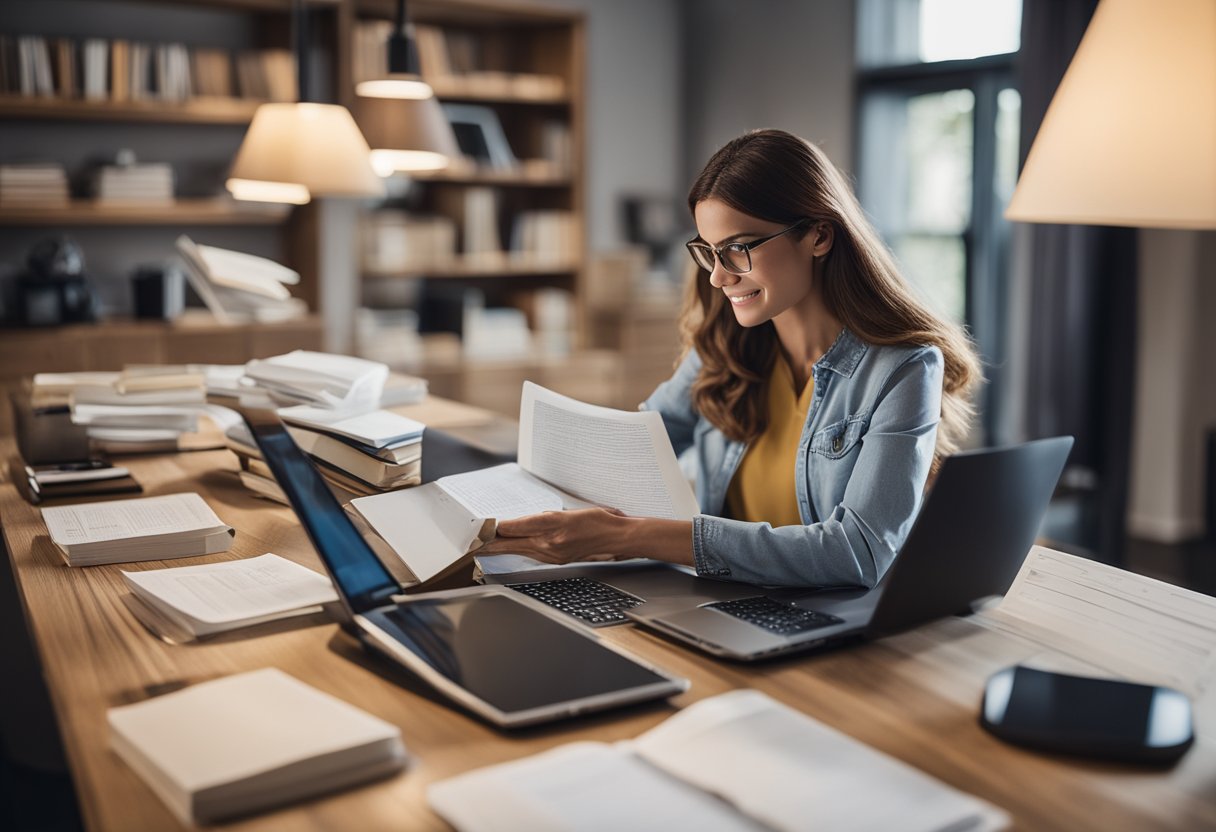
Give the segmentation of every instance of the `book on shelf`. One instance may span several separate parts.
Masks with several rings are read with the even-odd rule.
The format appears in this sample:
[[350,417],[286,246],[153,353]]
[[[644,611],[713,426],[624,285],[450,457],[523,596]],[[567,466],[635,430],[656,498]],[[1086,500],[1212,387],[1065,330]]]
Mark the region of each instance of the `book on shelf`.
[[1008,827],[1009,817],[995,806],[944,783],[758,691],[744,688],[696,702],[634,739],[615,743],[577,742],[521,759],[476,770],[430,785],[426,795],[431,808],[461,832],[501,829],[505,817],[513,829],[649,828],[653,829],[768,830],[791,832],[809,827],[843,831],[887,829],[985,832]]
[[328,578],[271,552],[256,557],[190,566],[122,572],[123,580],[129,590],[158,619],[156,629],[180,637],[196,638],[287,618],[320,613],[324,604],[336,602],[338,598]]
[[96,172],[94,185],[97,202],[101,205],[123,205],[136,204],[171,205],[174,201],[174,174],[171,166],[166,163],[122,163],[102,166]]
[[222,522],[202,497],[194,493],[179,493],[167,495],[98,503],[89,503],[42,509],[42,515],[52,541],[70,566],[80,566],[165,559],[217,553],[228,550],[236,531]]
[[0,206],[16,208],[65,208],[69,201],[69,188],[66,172],[63,165],[56,163],[0,164]]
[[286,286],[299,283],[298,273],[267,258],[195,243],[185,235],[177,237],[175,248],[186,264],[186,274],[190,284],[219,323],[232,324],[250,321],[266,323],[294,319],[308,314],[306,302],[292,296]]
[[379,553],[392,552],[421,586],[471,567],[475,551],[495,535],[496,521],[542,512],[601,506],[614,508],[633,516],[691,519],[698,511],[696,500],[680,469],[660,416],[654,412],[628,412],[584,404],[525,381],[521,405],[517,462],[444,478],[411,489],[354,499],[346,509]]
[[581,260],[581,237],[577,220],[573,212],[557,210],[534,210],[521,212],[516,218],[511,241],[511,253],[513,258],[542,265],[553,265],[572,266]]
[[407,271],[449,266],[454,262],[456,249],[456,225],[449,217],[412,215],[402,211],[384,210],[371,213],[362,225],[363,263],[365,269],[375,272]]
[[275,49],[263,50],[241,52],[236,57],[236,69],[237,87],[242,97],[277,102],[290,102],[298,99],[294,56],[289,50]]
[[184,825],[212,823],[389,776],[403,769],[408,759],[397,727],[271,667],[198,683],[139,703],[112,708],[107,713],[111,747],[153,790]]

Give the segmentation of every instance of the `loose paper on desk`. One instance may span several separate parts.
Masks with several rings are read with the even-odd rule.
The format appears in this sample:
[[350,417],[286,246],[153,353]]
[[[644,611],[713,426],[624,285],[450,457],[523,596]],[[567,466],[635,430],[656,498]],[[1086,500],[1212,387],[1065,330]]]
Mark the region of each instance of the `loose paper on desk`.
[[626,412],[585,404],[525,381],[521,409],[518,462],[441,479],[416,488],[355,499],[347,509],[399,556],[420,584],[443,575],[494,536],[495,522],[541,512],[601,506],[616,508],[630,515],[690,520],[698,510],[695,498],[680,470],[659,414],[652,412]]
[[1036,545],[1030,552],[1008,593],[998,606],[981,614],[978,619],[1135,681],[1171,686],[1198,700],[1216,678],[1216,599],[1110,566]]
[[430,786],[427,796],[432,808],[461,831],[512,830],[535,832],[565,829],[611,832],[622,829],[696,829],[700,832],[747,830],[862,830],[895,829],[911,832],[938,830],[989,830],[1007,826],[1008,818],[995,807],[932,778],[754,690],[738,690],[693,704],[633,741],[614,744],[575,743],[529,758],[474,771]]

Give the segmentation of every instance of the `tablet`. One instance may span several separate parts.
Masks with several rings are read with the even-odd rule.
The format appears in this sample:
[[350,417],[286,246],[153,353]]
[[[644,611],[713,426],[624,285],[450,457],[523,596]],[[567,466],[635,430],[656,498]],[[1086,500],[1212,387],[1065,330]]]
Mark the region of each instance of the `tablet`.
[[497,726],[518,727],[678,694],[688,688],[688,682],[648,665],[605,642],[588,629],[566,620],[547,606],[503,587],[486,586],[422,595],[354,616],[366,644],[407,667],[452,699]]

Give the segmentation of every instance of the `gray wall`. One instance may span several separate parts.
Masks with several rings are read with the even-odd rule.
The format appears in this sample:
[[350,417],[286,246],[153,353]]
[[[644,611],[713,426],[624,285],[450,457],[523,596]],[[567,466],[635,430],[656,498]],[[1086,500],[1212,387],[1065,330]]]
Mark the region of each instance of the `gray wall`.
[[714,151],[728,140],[752,128],[783,128],[818,144],[840,168],[851,170],[853,150],[854,3],[850,0],[764,0],[742,3],[731,0],[681,0],[685,29],[684,111],[685,115],[685,178],[689,183]]

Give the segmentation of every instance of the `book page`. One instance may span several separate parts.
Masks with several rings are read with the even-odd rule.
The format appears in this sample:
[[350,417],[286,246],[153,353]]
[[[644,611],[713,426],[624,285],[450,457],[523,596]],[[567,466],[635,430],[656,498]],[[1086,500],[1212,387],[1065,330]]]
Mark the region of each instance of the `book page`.
[[1171,686],[1197,699],[1216,679],[1216,599],[1107,565],[1036,545],[1030,552],[1008,593],[999,605],[976,616],[977,620],[1012,632],[1136,681]]
[[596,743],[574,743],[528,758],[478,770],[431,785],[426,792],[430,807],[461,832],[562,832],[575,829],[585,832],[620,832],[641,829],[696,830],[700,832],[758,832],[764,828],[717,799],[658,770],[624,750]]
[[510,519],[548,511],[588,507],[592,505],[562,493],[527,473],[517,463],[507,463],[489,468],[440,478],[436,483],[474,514],[483,518]]
[[42,509],[42,515],[53,541],[63,546],[149,536],[227,528],[200,496],[194,493],[181,493],[164,496],[46,508]]
[[123,579],[138,594],[151,596],[191,618],[213,624],[239,621],[336,601],[337,595],[326,577],[274,554],[269,553],[253,558],[219,563],[136,572],[123,571]]
[[696,500],[679,466],[659,414],[654,412],[627,412],[585,404],[525,381],[521,409],[518,459],[521,467],[546,482],[591,503],[617,508],[629,515],[690,520],[698,511]]
[[1002,828],[1009,820],[999,809],[912,768],[754,690],[743,689],[720,695],[688,707],[630,743],[622,744],[655,767],[728,801],[748,816],[776,830],[828,829],[835,830],[897,829],[910,832],[950,829],[980,830]]

